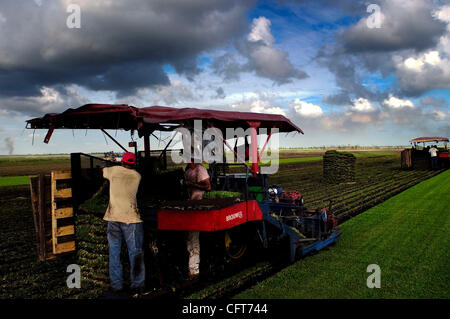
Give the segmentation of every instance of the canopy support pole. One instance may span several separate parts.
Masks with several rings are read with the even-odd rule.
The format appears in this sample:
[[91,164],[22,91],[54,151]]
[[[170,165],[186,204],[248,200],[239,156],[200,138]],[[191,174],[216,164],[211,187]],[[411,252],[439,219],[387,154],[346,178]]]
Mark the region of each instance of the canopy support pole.
[[260,122],[248,121],[249,126],[250,124],[251,142],[251,155],[252,167],[253,175],[256,176],[256,175],[259,171],[259,161],[258,150],[257,131],[257,127],[261,126],[260,125]]
[[253,175],[255,175],[258,173],[259,169],[258,156],[258,152],[257,147],[258,149],[257,140],[257,136],[256,127],[251,127],[251,155],[252,167]]
[[124,147],[116,140],[108,133],[103,129],[100,130],[106,135],[120,147],[124,152],[128,152],[128,150]]
[[[52,135],[54,131],[54,128],[52,124],[49,129],[45,137],[44,142],[44,143],[48,144]],[[33,142],[34,140],[34,134],[33,136]]]
[[145,160],[146,164],[149,164],[150,162],[150,134],[145,134],[144,137],[144,142]]

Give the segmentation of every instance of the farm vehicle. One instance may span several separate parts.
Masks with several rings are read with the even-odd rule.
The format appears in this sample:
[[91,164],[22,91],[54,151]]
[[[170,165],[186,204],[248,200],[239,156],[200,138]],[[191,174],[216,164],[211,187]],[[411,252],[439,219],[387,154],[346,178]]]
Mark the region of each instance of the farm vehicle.
[[449,139],[445,137],[418,137],[410,140],[411,148],[403,150],[401,156],[401,164],[402,168],[410,168],[427,169],[431,168],[431,163],[429,150],[431,146],[436,145],[438,152],[437,168],[450,168],[450,154],[447,146]]
[[[285,190],[279,186],[270,184],[270,174],[261,163],[268,142],[277,133],[304,132],[282,115],[222,111],[188,108],[153,107],[141,108],[125,105],[89,104],[57,114],[50,114],[26,121],[29,129],[49,129],[44,141],[48,144],[54,129],[100,129],[124,151],[129,152],[105,130],[120,129],[138,133],[144,140],[144,151],[138,151],[136,141],[128,145],[137,155],[137,169],[142,177],[138,198],[139,211],[144,222],[146,255],[151,274],[156,274],[160,283],[169,280],[176,280],[186,275],[187,256],[184,238],[187,231],[200,231],[201,258],[200,271],[201,275],[220,273],[226,268],[264,257],[275,261],[284,260],[291,262],[314,251],[318,251],[338,241],[341,234],[331,208],[312,209],[305,206],[305,201],[300,192]],[[221,133],[213,137],[221,149],[215,148],[212,153],[216,160],[207,162],[212,190],[201,200],[188,200],[184,181],[183,163],[168,165],[168,154],[174,153],[191,161],[196,150],[187,146],[180,150],[169,149],[175,134],[162,150],[150,150],[150,136],[158,131],[169,132],[182,128],[192,136],[197,129],[203,135],[209,128]],[[121,163],[81,153],[72,153],[70,178],[73,213],[74,217],[82,209],[83,204],[99,194],[101,189],[107,189],[100,168]],[[234,149],[224,137],[226,130],[238,128],[245,130],[243,145],[237,151],[238,134],[231,137],[236,139]],[[258,149],[258,129],[265,129],[267,137],[264,145]],[[58,229],[58,210],[52,210],[52,227]],[[53,243],[53,254],[70,251],[54,249],[59,246]],[[234,160],[226,161],[226,146]],[[53,231],[52,240],[58,242],[58,231]],[[204,139],[201,144],[205,150],[209,146]]]

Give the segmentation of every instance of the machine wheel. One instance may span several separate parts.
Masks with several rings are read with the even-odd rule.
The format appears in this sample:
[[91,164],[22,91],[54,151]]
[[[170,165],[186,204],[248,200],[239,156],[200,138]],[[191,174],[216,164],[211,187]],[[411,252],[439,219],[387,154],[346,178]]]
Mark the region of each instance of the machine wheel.
[[247,252],[248,246],[248,238],[242,230],[241,231],[233,229],[231,229],[224,232],[224,242],[225,250],[227,257],[229,257],[231,261],[236,262],[242,260],[245,256]]

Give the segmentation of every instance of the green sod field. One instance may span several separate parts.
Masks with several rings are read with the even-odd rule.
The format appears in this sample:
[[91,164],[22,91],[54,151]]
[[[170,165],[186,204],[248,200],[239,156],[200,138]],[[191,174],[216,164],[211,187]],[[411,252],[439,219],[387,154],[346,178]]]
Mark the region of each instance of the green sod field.
[[[450,169],[438,175],[414,186],[342,224],[341,228],[343,233],[340,242],[328,249],[299,261],[255,286],[239,294],[235,298],[450,298],[450,234]],[[370,289],[366,285],[367,278],[372,274],[366,271],[369,264],[378,264],[381,269],[381,288]]]
[[29,176],[10,176],[6,177],[0,177],[0,187],[11,186],[16,186],[25,185],[29,184]]

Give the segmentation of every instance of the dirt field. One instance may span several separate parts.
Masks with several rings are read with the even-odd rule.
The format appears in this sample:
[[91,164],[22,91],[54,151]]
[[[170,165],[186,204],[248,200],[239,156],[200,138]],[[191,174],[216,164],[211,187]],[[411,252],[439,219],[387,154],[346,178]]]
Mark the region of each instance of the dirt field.
[[[281,185],[287,190],[297,190],[303,193],[307,206],[313,207],[328,206],[330,200],[334,201],[333,207],[341,221],[349,218],[424,180],[439,173],[438,171],[404,171],[399,168],[400,164],[399,153],[389,153],[383,152],[379,155],[373,154],[357,157],[356,168],[356,183],[341,185],[326,185],[322,179],[322,161],[306,162],[280,165],[280,171],[270,179],[270,183]],[[1,280],[0,289],[0,298],[46,298],[75,297],[75,291],[66,288],[66,266],[74,262],[74,257],[69,255],[45,262],[37,261],[34,244],[35,238],[28,186],[0,187],[0,276]],[[54,169],[65,169],[69,167],[69,159],[53,159],[49,161],[23,161],[9,162],[2,158],[0,162],[0,176],[30,175]],[[99,293],[81,289],[83,293],[79,297],[96,297]]]
[[17,158],[0,158],[0,177],[5,176],[14,176],[35,175],[42,172],[44,173],[48,173],[52,170],[66,170],[70,169],[70,157],[57,157],[33,158],[19,157]]

